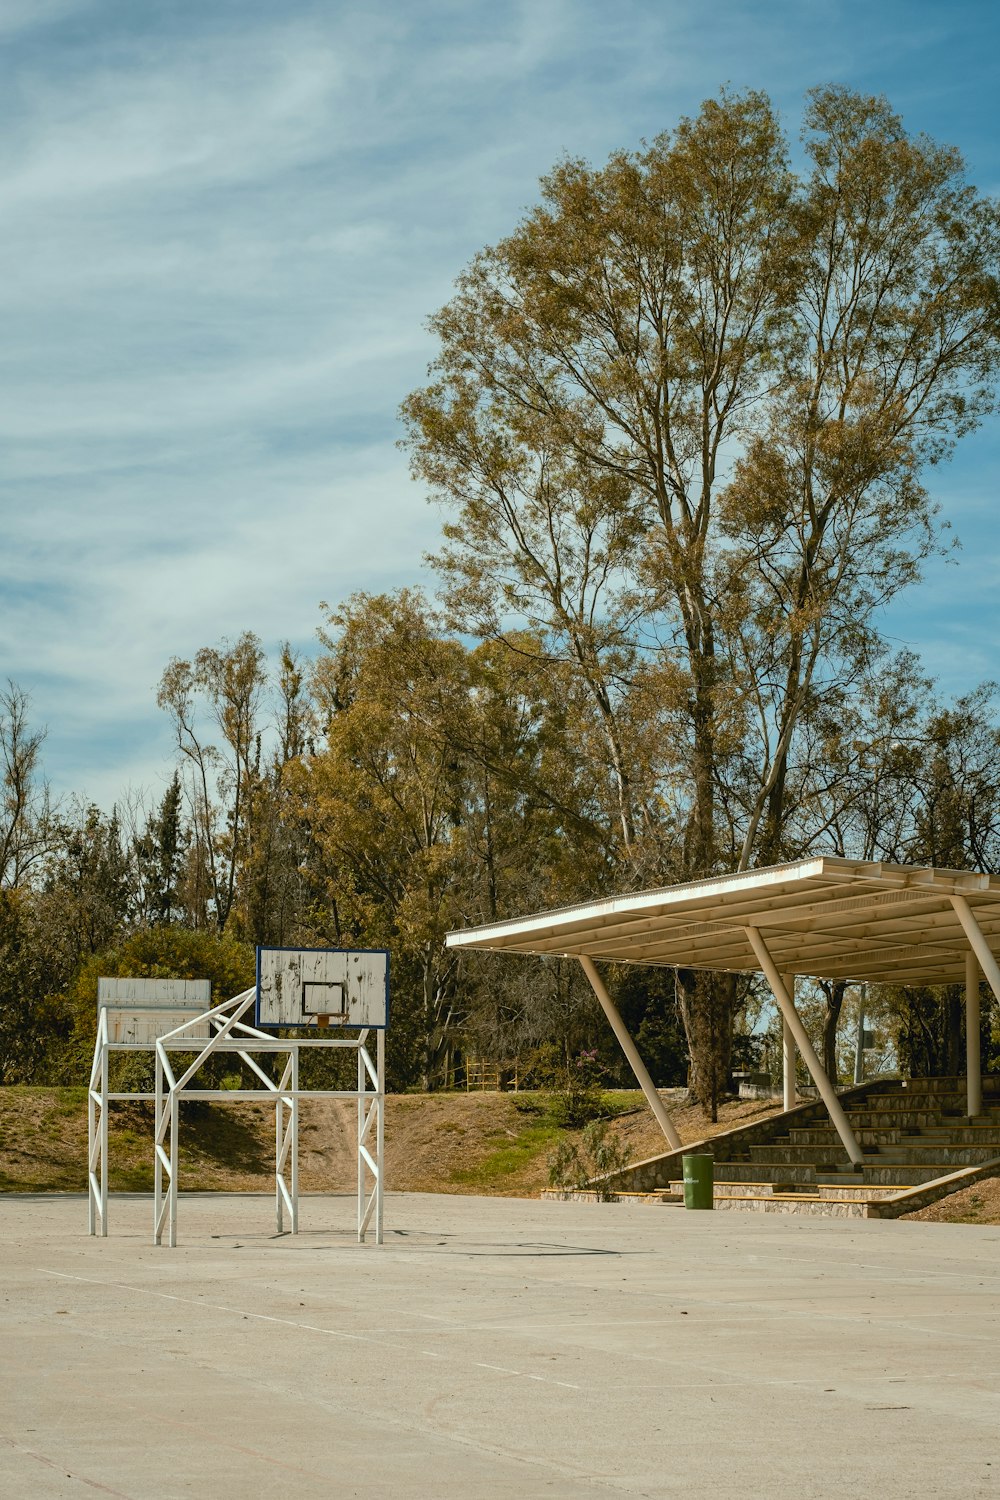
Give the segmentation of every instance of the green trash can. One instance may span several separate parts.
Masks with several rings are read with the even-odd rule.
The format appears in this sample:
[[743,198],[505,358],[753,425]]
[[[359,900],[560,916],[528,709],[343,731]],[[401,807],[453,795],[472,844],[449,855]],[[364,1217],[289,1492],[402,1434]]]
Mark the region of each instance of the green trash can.
[[684,1196],[684,1209],[701,1209],[710,1210],[714,1208],[714,1158],[707,1154],[691,1154],[682,1156]]

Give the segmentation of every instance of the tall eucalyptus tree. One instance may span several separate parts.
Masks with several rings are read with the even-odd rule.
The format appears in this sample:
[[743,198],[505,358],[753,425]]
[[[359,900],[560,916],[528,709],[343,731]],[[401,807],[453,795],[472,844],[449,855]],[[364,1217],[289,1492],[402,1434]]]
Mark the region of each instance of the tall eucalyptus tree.
[[[617,152],[603,168],[566,160],[542,182],[542,202],[503,242],[478,254],[432,325],[440,346],[427,384],[403,405],[414,472],[446,506],[445,546],[437,560],[455,622],[500,640],[527,623],[581,685],[616,795],[607,832],[631,878],[693,877],[774,860],[801,848],[794,788],[803,724],[871,669],[878,607],[916,578],[940,531],[924,475],[992,408],[1000,329],[1000,221],[995,203],[974,193],[957,152],[908,133],[885,101],[829,86],[809,95],[803,133],[806,169],[796,173],[772,105],[763,93],[723,94],[638,153]],[[696,1090],[714,1097],[727,1061],[734,988],[680,976]]]

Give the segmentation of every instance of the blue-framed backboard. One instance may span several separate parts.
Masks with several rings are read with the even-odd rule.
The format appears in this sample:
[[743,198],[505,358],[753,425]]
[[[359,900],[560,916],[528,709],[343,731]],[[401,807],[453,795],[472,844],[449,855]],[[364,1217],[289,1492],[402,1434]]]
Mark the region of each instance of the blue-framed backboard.
[[257,946],[257,981],[256,1024],[263,1028],[276,1027],[285,1028],[322,1026],[385,1029],[389,1015],[389,953],[383,950],[310,949]]

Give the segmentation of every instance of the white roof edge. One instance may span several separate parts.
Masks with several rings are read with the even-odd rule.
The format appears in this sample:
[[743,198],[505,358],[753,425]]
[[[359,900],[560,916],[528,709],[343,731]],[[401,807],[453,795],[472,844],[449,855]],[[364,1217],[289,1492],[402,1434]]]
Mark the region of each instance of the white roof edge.
[[874,880],[885,880],[881,873],[883,868],[904,869],[897,866],[886,867],[833,855],[816,855],[783,864],[704,878],[678,885],[608,897],[482,926],[452,931],[446,934],[446,946],[450,948],[478,946],[495,939],[535,935],[540,927],[557,928],[577,922],[641,911],[649,907],[665,907],[696,896],[713,897],[742,887],[761,888],[791,880],[805,879],[826,873],[865,876]]
[[[753,891],[823,876],[848,887],[855,882],[889,888],[937,888],[942,894],[961,893],[968,895],[1000,891],[1000,876],[933,867],[857,860],[838,855],[818,854],[777,865],[707,877],[681,884],[601,898],[489,924],[452,931],[445,935],[447,948],[483,948],[515,938],[556,937],[561,929],[583,924],[609,922],[616,917],[667,908],[698,898],[717,899],[741,890]],[[697,920],[696,909],[691,918]]]

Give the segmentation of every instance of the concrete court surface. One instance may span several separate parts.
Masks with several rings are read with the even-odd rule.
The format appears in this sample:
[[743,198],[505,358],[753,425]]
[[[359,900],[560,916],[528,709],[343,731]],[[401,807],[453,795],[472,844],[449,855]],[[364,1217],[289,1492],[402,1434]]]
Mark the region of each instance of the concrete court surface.
[[472,1497],[573,1500],[605,1496],[766,1497],[997,1497],[1000,1485],[1000,1229],[427,1195],[388,1195],[384,1247],[352,1243],[350,1198],[304,1196],[300,1236],[274,1237],[273,1203],[263,1196],[181,1195],[177,1249],[152,1248],[149,1199],[112,1198],[109,1239],[87,1238],[85,1199],[61,1196],[0,1198],[0,1495],[157,1497]]

